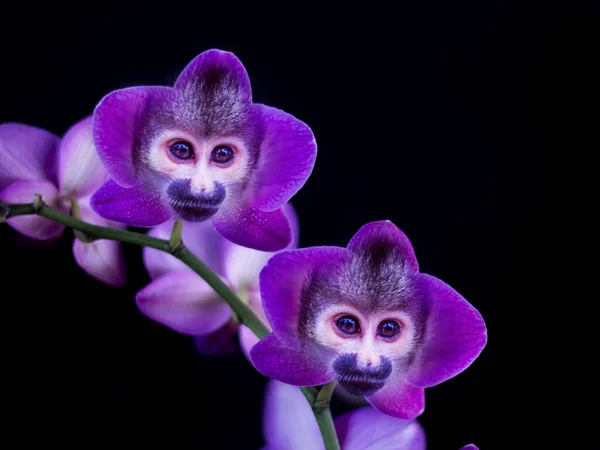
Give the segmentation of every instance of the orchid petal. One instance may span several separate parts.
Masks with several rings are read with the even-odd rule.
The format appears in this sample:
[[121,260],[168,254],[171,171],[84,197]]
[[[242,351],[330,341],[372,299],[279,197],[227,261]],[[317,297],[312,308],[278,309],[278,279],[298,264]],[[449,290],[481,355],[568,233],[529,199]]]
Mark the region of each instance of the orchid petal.
[[139,183],[136,174],[136,167],[134,157],[134,147],[140,123],[147,111],[158,107],[170,99],[174,94],[173,88],[158,86],[146,86],[127,88],[114,91],[106,95],[96,107],[93,116],[93,136],[99,157],[109,174],[117,184],[123,187],[133,187]]
[[[259,273],[269,260],[274,254],[273,252],[265,252],[237,245],[223,239],[228,244],[224,246],[224,268],[227,279],[231,281],[233,285],[239,288],[254,288],[258,286],[258,281]],[[296,213],[291,204],[287,203],[282,209],[289,222],[292,233],[292,240],[287,249],[298,247],[299,234],[298,219]]]
[[272,333],[261,340],[252,348],[250,354],[252,362],[257,370],[266,377],[273,378],[288,384],[299,386],[312,386],[324,384],[334,379],[335,375],[328,361],[330,355],[323,354],[320,349],[314,347],[296,351],[283,346],[277,337]]
[[320,450],[325,448],[322,436],[310,405],[302,393],[297,387],[274,380],[270,380],[266,385],[263,412],[263,434],[269,450]]
[[462,450],[479,450],[479,448],[473,444],[469,444],[459,449]]
[[[107,284],[114,286],[123,286],[126,282],[126,267],[121,245],[119,242],[105,239],[95,241],[88,243],[83,242],[79,239],[75,239],[73,245],[73,251],[75,259],[79,266],[90,275]],[[114,224],[102,218],[95,213],[88,207],[80,205],[81,220],[95,225],[115,228]]]
[[19,180],[46,180],[55,181],[56,171],[56,153],[60,141],[59,137],[43,129],[18,123],[5,123],[0,125],[0,190],[12,183]]
[[351,240],[347,247],[350,250],[357,253],[367,253],[376,258],[380,253],[382,256],[390,251],[397,251],[402,258],[406,268],[412,272],[418,272],[419,268],[412,244],[403,232],[395,225],[389,221],[375,221],[367,224],[361,227]]
[[424,389],[412,386],[405,381],[400,375],[387,381],[383,388],[378,391],[374,394],[366,397],[367,401],[379,411],[387,415],[401,419],[414,419],[424,411],[425,403]]
[[258,250],[271,252],[280,250],[286,247],[292,241],[290,226],[286,217],[281,208],[267,213],[253,208],[229,208],[216,215],[211,221],[216,230],[227,239],[236,244]]
[[260,274],[260,287],[264,310],[269,322],[279,339],[289,347],[294,349],[298,344],[297,338],[301,304],[302,291],[305,281],[315,270],[335,270],[339,264],[347,260],[351,254],[346,248],[333,247],[316,247],[285,251],[277,254],[271,258]]
[[[210,222],[206,221],[204,222],[187,222],[183,224],[182,239],[188,249],[207,265],[212,270],[217,273],[223,273],[223,265],[222,261],[224,252],[223,247],[229,242],[216,232]],[[149,273],[152,278],[156,278],[166,273],[183,269],[187,266],[172,255],[146,246],[143,250],[143,256],[144,264]],[[169,240],[175,220],[173,219],[156,226],[149,231],[148,235],[156,238]]]
[[412,385],[420,387],[429,387],[440,383],[456,375],[464,370],[476,359],[483,349],[487,341],[487,333],[485,324],[480,313],[457,292],[444,282],[430,275],[420,274],[416,282],[417,294],[423,303],[427,304],[430,311],[427,321],[424,339],[418,352],[416,360],[412,365],[407,379]]
[[253,180],[254,184],[252,202],[255,207],[265,211],[272,211],[289,201],[303,186],[312,172],[316,160],[317,146],[313,133],[307,125],[289,114],[275,108],[256,104],[256,108],[264,124],[264,134],[260,147],[260,156]]
[[142,186],[137,186],[130,188],[125,188],[118,185],[111,179],[106,182],[92,197],[91,204],[93,210],[102,217],[117,222],[140,227],[151,227],[162,223],[173,217],[174,212],[166,208],[163,204],[159,195],[147,190]]
[[[0,200],[6,203],[32,203],[35,194],[40,194],[45,203],[66,212],[67,210],[61,203],[58,198],[58,191],[55,185],[48,181],[21,180],[17,181],[7,186],[0,194]],[[29,237],[41,240],[47,240],[60,236],[63,232],[65,227],[61,224],[37,215],[27,215],[10,218],[6,222],[17,231]]]
[[108,179],[108,175],[99,158],[93,142],[92,129],[92,117],[90,116],[77,123],[68,130],[61,142],[59,151],[58,184],[63,195],[73,195],[79,197],[83,197],[91,194],[96,190]]
[[136,296],[136,302],[142,313],[152,319],[181,333],[193,335],[198,335],[211,333],[222,327],[231,317],[232,313],[230,308],[214,291],[210,286],[195,273],[189,270],[180,272],[174,272],[161,276],[139,291]]
[[426,439],[424,430],[417,421],[400,419],[383,414],[370,407],[364,407],[347,412],[335,419],[335,426],[341,446],[344,450],[425,450]]

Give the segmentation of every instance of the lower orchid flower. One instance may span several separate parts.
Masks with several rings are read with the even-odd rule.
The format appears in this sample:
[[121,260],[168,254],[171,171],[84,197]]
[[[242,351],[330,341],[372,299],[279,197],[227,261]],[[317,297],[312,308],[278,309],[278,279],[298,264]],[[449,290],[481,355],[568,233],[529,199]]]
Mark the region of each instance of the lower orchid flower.
[[[203,354],[220,354],[236,349],[235,338],[239,331],[240,344],[246,355],[259,339],[245,326],[239,326],[230,308],[209,285],[194,272],[172,255],[145,247],[143,253],[144,264],[153,281],[137,293],[136,301],[142,313],[154,320],[178,332],[194,336],[196,346]],[[250,307],[266,324],[258,287],[259,273],[273,253],[256,250],[232,243],[216,231],[209,221],[184,224],[182,238],[187,248],[197,256],[224,280]],[[283,211],[291,226],[293,239],[288,248],[294,248],[298,241],[298,226],[296,214],[290,204],[285,204]],[[168,239],[174,224],[172,219],[150,230],[148,235],[159,238]]]
[[[266,388],[263,416],[263,433],[266,443],[262,450],[324,450],[325,446],[318,424],[306,399],[298,388],[271,379]],[[343,414],[335,419],[334,424],[342,450],[426,450],[426,437],[423,429],[417,421],[394,418],[383,414],[370,407],[362,407]],[[460,450],[478,450],[471,444]]]
[[433,276],[420,273],[412,245],[402,231],[389,221],[368,223],[356,233],[346,248],[334,247],[318,247],[284,251],[272,257],[260,274],[260,290],[265,311],[273,332],[252,348],[251,359],[258,371],[268,377],[296,386],[313,386],[327,383],[335,379],[351,394],[361,395],[379,411],[398,418],[411,419],[421,414],[425,407],[424,388],[436,385],[462,372],[475,360],[485,346],[487,338],[486,326],[479,312],[451,287]]
[[[108,175],[100,161],[93,143],[92,132],[92,118],[88,117],[73,125],[62,138],[42,129],[18,123],[0,124],[0,200],[7,203],[32,203],[35,194],[40,194],[46,203],[66,213],[70,211],[81,219],[94,225],[123,228],[124,226],[98,216],[91,208],[90,201],[94,192],[106,182]],[[102,240],[87,243],[75,238],[73,246],[74,257],[79,265],[90,275],[108,284],[115,286],[124,285],[126,270],[119,242]],[[31,238],[45,240],[56,238],[64,232],[65,226],[36,215],[10,217],[7,221],[14,229]]]

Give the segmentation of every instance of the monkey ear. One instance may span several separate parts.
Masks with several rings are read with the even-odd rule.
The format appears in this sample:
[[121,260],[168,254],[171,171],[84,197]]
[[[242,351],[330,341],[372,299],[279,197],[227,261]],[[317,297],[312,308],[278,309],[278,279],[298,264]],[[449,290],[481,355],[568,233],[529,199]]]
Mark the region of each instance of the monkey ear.
[[148,108],[162,104],[171,97],[174,89],[160,86],[149,86],[147,87],[134,87],[114,91],[105,96],[96,107],[93,116],[93,137],[100,159],[108,172],[118,185],[125,187],[133,187],[141,181],[136,178],[136,170],[133,151],[140,125],[140,121]]
[[479,355],[487,343],[487,329],[481,314],[456,291],[444,282],[430,275],[424,274],[419,274],[416,283],[416,294],[427,307],[429,312],[425,329],[425,335],[407,377],[407,381],[417,387],[428,387],[436,385],[455,376],[467,368]]
[[247,72],[240,60],[233,53],[212,49],[202,53],[190,62],[175,81],[175,89],[182,91],[197,90],[201,96],[213,96],[218,93],[222,98],[234,97],[239,101],[249,104],[252,100],[250,81]]
[[379,259],[384,257],[391,251],[395,251],[400,254],[404,261],[406,269],[412,272],[418,272],[419,268],[415,253],[411,243],[405,234],[395,225],[390,221],[378,221],[369,223],[360,228],[348,244],[347,248],[353,252],[370,254],[375,259]]
[[113,221],[139,227],[150,227],[158,225],[168,220],[174,216],[174,212],[167,209],[163,204],[158,194],[154,194],[145,190],[140,186],[129,188],[122,187],[117,184],[111,179],[106,182],[92,197],[90,203],[93,210],[100,216]]
[[274,210],[290,200],[304,185],[312,172],[316,160],[317,148],[315,138],[310,128],[304,123],[293,116],[278,109],[258,104],[253,105],[263,127],[264,136],[260,145],[259,160],[253,178],[254,186],[252,196],[253,203],[256,207],[266,211]]

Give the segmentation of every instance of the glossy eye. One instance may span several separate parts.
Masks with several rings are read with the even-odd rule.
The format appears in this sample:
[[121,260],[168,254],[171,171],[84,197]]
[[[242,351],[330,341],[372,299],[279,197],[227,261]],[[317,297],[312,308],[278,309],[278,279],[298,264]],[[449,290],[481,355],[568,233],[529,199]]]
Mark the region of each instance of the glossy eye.
[[387,320],[380,323],[377,329],[377,334],[383,337],[388,339],[396,337],[401,331],[400,325],[396,322],[391,320]]
[[233,150],[229,146],[222,145],[215,147],[212,151],[211,156],[210,156],[213,161],[220,164],[224,164],[229,162],[233,159],[235,155]]
[[194,157],[194,153],[192,145],[187,142],[183,141],[178,141],[171,145],[170,150],[171,154],[176,158],[182,160],[188,160]]
[[343,316],[336,321],[336,326],[342,333],[347,334],[356,334],[360,332],[360,327],[359,323],[357,319],[351,316]]

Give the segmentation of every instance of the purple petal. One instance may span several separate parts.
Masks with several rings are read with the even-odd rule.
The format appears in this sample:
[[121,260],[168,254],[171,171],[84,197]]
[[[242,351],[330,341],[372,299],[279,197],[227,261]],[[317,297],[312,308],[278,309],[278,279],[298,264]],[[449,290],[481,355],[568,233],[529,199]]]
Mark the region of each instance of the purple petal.
[[202,354],[214,356],[227,354],[236,351],[239,347],[237,339],[237,335],[239,324],[232,320],[229,320],[226,324],[217,330],[209,334],[199,335],[194,337],[194,343],[198,351]]
[[[273,255],[273,252],[265,252],[237,245],[221,238],[226,244],[223,249],[224,269],[226,277],[232,284],[238,288],[247,288],[254,289],[258,287],[258,281],[259,273]],[[289,249],[297,247],[299,238],[299,234],[298,219],[296,213],[291,204],[287,203],[282,209],[289,222],[292,233],[292,240],[287,248]]]
[[231,208],[217,214],[211,221],[216,230],[227,239],[236,244],[258,250],[271,252],[281,250],[290,244],[292,238],[290,226],[286,217],[282,210],[278,209],[270,212],[265,212],[252,208]]
[[425,405],[424,389],[412,386],[399,376],[394,379],[388,380],[385,386],[373,395],[366,398],[377,410],[387,415],[401,419],[414,419],[424,411]]
[[316,160],[317,148],[314,136],[310,128],[304,123],[292,116],[280,110],[262,105],[254,105],[259,111],[265,127],[263,139],[260,146],[260,156],[254,178],[253,205],[262,210],[270,211],[278,208],[289,200],[305,184],[313,169]]
[[92,116],[82,120],[69,129],[61,142],[59,151],[58,184],[63,195],[74,195],[78,197],[83,197],[91,194],[100,187],[108,179],[108,175],[98,156],[92,137]]
[[312,411],[311,407],[302,393],[297,387],[274,380],[270,380],[266,385],[263,409],[263,434],[269,450],[319,450],[325,448],[318,424]]
[[138,128],[139,122],[146,108],[157,103],[162,103],[172,96],[174,92],[172,88],[157,86],[149,86],[147,87],[134,87],[114,91],[105,96],[96,107],[93,116],[93,135],[100,159],[115,182],[124,187],[132,187],[138,184],[134,162],[133,149]]
[[[114,286],[123,286],[126,282],[126,268],[121,246],[119,242],[108,240],[100,240],[89,243],[85,243],[75,238],[73,246],[74,257],[79,266],[83,268],[88,274],[105,283]],[[111,227],[113,224],[97,215],[88,207],[81,206],[81,219],[91,224],[107,227]]]
[[479,450],[478,447],[473,444],[469,444],[459,449],[462,450]]
[[419,295],[429,306],[430,312],[427,320],[425,336],[417,355],[417,359],[411,367],[407,380],[416,387],[429,387],[440,383],[456,375],[464,370],[474,361],[484,348],[487,340],[487,333],[485,324],[479,312],[471,305],[457,292],[445,283],[430,275],[420,274],[416,285]]
[[327,383],[336,377],[328,363],[328,359],[314,349],[297,351],[284,347],[273,333],[258,342],[250,352],[251,360],[258,371],[265,376],[290,384],[298,386],[313,386]]
[[298,326],[300,311],[302,289],[307,278],[314,270],[326,270],[334,268],[350,256],[350,252],[344,248],[336,247],[312,247],[312,248],[284,251],[271,258],[260,274],[260,287],[263,304],[267,318],[274,331],[286,346],[294,349],[297,344]]
[[199,335],[211,333],[222,327],[233,316],[230,308],[213,290],[208,284],[192,271],[186,271],[169,273],[153,281],[137,293],[136,302],[142,313],[152,319],[181,333],[193,335]]
[[[224,269],[222,261],[224,254],[223,248],[230,243],[216,232],[209,221],[203,222],[186,222],[183,227],[182,238],[187,248],[206,264],[216,273],[222,274]],[[185,269],[187,266],[170,254],[157,250],[146,247],[143,251],[143,258],[145,266],[152,278],[156,278],[166,273]],[[174,220],[172,219],[157,226],[149,231],[148,235],[162,239],[169,239],[173,228]]]
[[396,249],[403,257],[408,269],[413,272],[418,272],[419,269],[417,260],[411,243],[404,233],[390,221],[375,221],[367,224],[360,228],[348,244],[347,248],[354,252],[365,252],[369,253],[381,251],[385,251],[389,249]]
[[[5,188],[0,194],[0,200],[6,203],[31,203],[36,193],[41,195],[45,203],[64,212],[69,210],[58,200],[58,191],[54,184],[48,181],[41,181],[24,180],[14,182]],[[37,215],[27,215],[7,219],[7,223],[19,232],[29,237],[41,240],[47,240],[57,237],[63,233],[65,226]]]
[[400,419],[383,414],[370,407],[363,407],[346,413],[335,419],[335,426],[341,446],[344,450],[425,450],[426,446],[425,432],[417,421]]
[[232,53],[213,49],[203,52],[190,62],[182,72],[175,83],[175,89],[183,91],[200,87],[205,95],[214,95],[224,98],[231,96],[245,103],[251,103],[251,89],[248,75],[241,61]]
[[0,124],[0,158],[2,162],[0,166],[0,190],[12,183],[19,180],[46,180],[55,181],[56,169],[56,153],[60,141],[59,137],[45,130],[39,128],[17,123]]
[[174,213],[163,205],[160,196],[145,189],[141,186],[137,186],[130,188],[123,188],[110,179],[92,196],[91,205],[94,211],[102,217],[117,222],[140,227],[151,227],[163,223],[172,217]]

